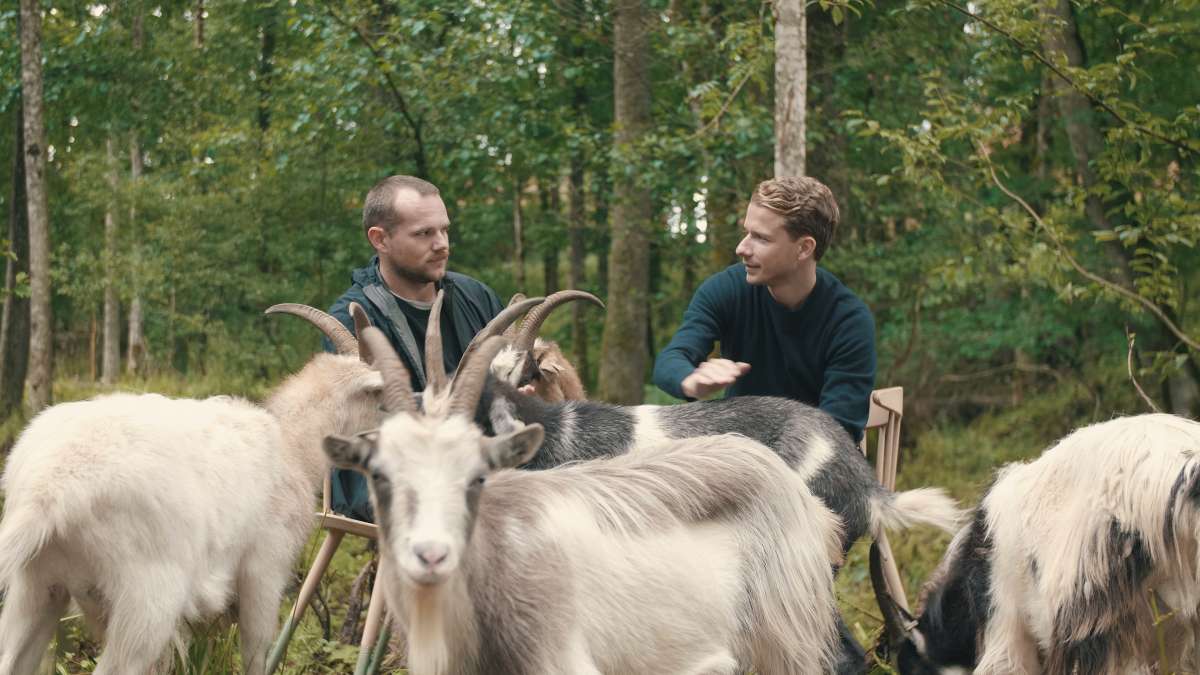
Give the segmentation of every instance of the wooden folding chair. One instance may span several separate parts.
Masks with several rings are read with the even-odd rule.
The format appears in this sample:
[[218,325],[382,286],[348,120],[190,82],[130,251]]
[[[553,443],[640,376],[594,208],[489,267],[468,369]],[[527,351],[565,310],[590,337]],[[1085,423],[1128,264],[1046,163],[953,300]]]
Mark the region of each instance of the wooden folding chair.
[[[339,515],[333,512],[331,505],[331,476],[327,475],[324,482],[321,511],[316,514],[319,526],[326,531],[325,537],[300,589],[294,608],[289,615],[268,659],[266,673],[272,675],[281,662],[291,638],[343,538],[347,534],[378,540],[378,529],[375,524]],[[383,572],[384,558],[380,555],[374,584],[370,594],[370,599],[354,675],[367,675],[377,672],[385,653],[389,637],[384,616],[384,601],[379,580]]]
[[[868,421],[865,428],[866,432],[877,431],[875,467],[878,481],[889,490],[895,490],[898,461],[901,423],[903,415],[903,387],[893,387],[873,391],[870,397],[870,407]],[[884,572],[885,581],[893,597],[907,612],[909,608],[901,579],[886,534],[881,532],[877,540]],[[868,454],[867,434],[859,445],[864,454]]]

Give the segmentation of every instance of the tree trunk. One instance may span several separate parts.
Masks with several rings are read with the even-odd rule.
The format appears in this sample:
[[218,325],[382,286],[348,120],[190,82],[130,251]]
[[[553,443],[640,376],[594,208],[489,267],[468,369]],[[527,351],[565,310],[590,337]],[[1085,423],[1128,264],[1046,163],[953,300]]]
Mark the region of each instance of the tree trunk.
[[[130,303],[128,323],[128,340],[126,358],[126,372],[131,375],[143,373],[149,356],[149,350],[144,337],[143,312],[139,282],[134,280],[134,294]],[[129,214],[129,222],[132,229],[137,227],[137,209],[136,205],[137,189],[143,170],[140,143],[135,129],[131,137],[130,150],[131,203]]]
[[[149,356],[149,350],[144,338],[143,313],[141,298],[140,281],[135,276],[133,295],[130,303],[126,363],[126,373],[133,375],[143,373]],[[137,213],[137,203],[138,191],[143,170],[143,159],[136,119],[130,135],[130,192],[129,229],[135,232],[145,230],[138,226]],[[132,40],[135,53],[141,51],[144,45],[144,29],[143,16],[136,12],[132,18]],[[136,98],[132,107],[136,114],[139,107]],[[135,257],[141,255],[135,252]]]
[[805,126],[807,76],[805,0],[775,0],[774,6],[775,24],[775,152],[774,171],[776,177],[805,175]]
[[[723,269],[737,261],[735,251],[741,235],[739,228],[740,210],[743,206],[741,200],[747,198],[735,191],[734,186],[719,178],[710,175],[707,205],[708,217],[707,239],[710,246],[710,255],[709,272],[714,273]],[[733,182],[732,174],[729,182]]]
[[106,142],[107,175],[111,196],[105,212],[104,247],[104,291],[101,369],[101,382],[108,386],[115,382],[120,366],[120,328],[119,305],[116,287],[117,226],[115,216],[117,206],[116,201],[119,179],[113,139],[110,135]]
[[261,42],[257,76],[255,83],[258,90],[257,122],[260,133],[260,142],[265,143],[265,135],[270,127],[270,98],[274,64],[273,60],[276,43],[276,34],[278,30],[278,11],[275,4],[271,3],[261,7],[260,36]]
[[194,45],[196,49],[203,49],[205,40],[205,11],[204,0],[196,0],[194,7]]
[[8,238],[14,257],[6,261],[3,312],[0,322],[0,412],[18,410],[24,398],[24,385],[29,363],[30,329],[30,308],[28,299],[18,296],[15,291],[17,274],[29,274],[29,234],[26,205],[24,139],[24,130],[22,104],[14,108],[14,150],[12,162],[12,181],[9,205]]
[[[1056,99],[1059,114],[1064,123],[1075,164],[1076,172],[1087,193],[1085,201],[1085,213],[1095,229],[1110,230],[1112,226],[1101,200],[1092,189],[1099,183],[1091,164],[1091,157],[1103,144],[1095,123],[1094,115],[1087,98],[1055,75],[1047,80]],[[1071,67],[1084,67],[1083,51],[1069,0],[1048,0],[1043,6],[1044,18],[1043,47],[1048,59],[1058,62],[1065,60]],[[1127,254],[1118,242],[1105,242],[1102,247],[1112,265],[1112,272],[1123,287],[1133,289],[1132,275]]]
[[[1102,146],[1103,140],[1095,119],[1095,114],[1087,98],[1055,75],[1050,78],[1075,162],[1077,175],[1086,190],[1085,212],[1093,227],[1098,230],[1114,229],[1104,205],[1094,189],[1102,182],[1091,166],[1091,159]],[[1042,8],[1044,20],[1043,47],[1047,57],[1058,62],[1065,60],[1071,67],[1086,67],[1083,48],[1069,0],[1047,0]],[[1185,346],[1179,343],[1162,321],[1157,324],[1159,335],[1152,339],[1151,347],[1184,355],[1189,366],[1167,377],[1181,381],[1166,383],[1165,390],[1169,397],[1168,407],[1195,412],[1200,384],[1196,374],[1200,370]],[[1109,261],[1116,282],[1127,289],[1134,289],[1136,275],[1131,266],[1129,253],[1116,240],[1102,243],[1102,249]],[[1183,325],[1175,316],[1172,307],[1159,306],[1178,325]]]
[[31,409],[35,414],[52,403],[52,352],[53,348],[50,276],[50,240],[48,202],[46,187],[47,142],[44,124],[40,3],[36,0],[20,0],[22,84],[24,123],[24,146],[26,187],[30,245],[29,263],[31,292],[30,305],[29,389]]
[[634,171],[619,166],[614,173],[614,191],[610,222],[612,241],[608,275],[610,284],[602,347],[599,395],[601,399],[620,404],[640,404],[643,399],[643,386],[649,356],[645,341],[648,321],[649,229],[651,196],[636,171],[636,149],[650,123],[649,38],[650,23],[642,0],[618,0],[614,4],[614,31],[615,141],[619,163],[633,162]]
[[[573,289],[582,289],[585,283],[586,272],[585,268],[586,262],[585,234],[587,226],[584,204],[584,158],[581,150],[577,148],[572,152],[569,179],[568,204],[568,226],[570,253],[570,262],[568,272],[568,286]],[[583,314],[584,310],[583,303],[575,302],[570,304],[572,309],[572,337],[574,357],[574,363],[582,381],[586,384],[590,383],[589,374],[587,330]],[[581,91],[576,89],[578,103]]]
[[526,284],[524,242],[523,222],[521,206],[521,181],[519,177],[514,177],[512,193],[513,237],[514,246],[513,261],[513,273],[517,291],[523,293],[527,291]]

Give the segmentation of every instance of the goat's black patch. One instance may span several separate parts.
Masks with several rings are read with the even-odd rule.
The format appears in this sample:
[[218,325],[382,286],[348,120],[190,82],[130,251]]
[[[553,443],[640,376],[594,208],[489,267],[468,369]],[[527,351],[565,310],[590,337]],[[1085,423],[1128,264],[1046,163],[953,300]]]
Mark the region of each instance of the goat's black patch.
[[1197,490],[1200,489],[1200,484],[1196,483],[1195,479],[1200,472],[1192,471],[1189,465],[1179,472],[1173,484],[1167,499],[1163,530],[1164,541],[1169,542],[1174,541],[1174,518],[1180,494],[1186,487],[1190,499],[1197,502]]
[[981,506],[975,513],[968,533],[955,552],[943,583],[931,591],[927,599],[924,613],[919,617],[917,628],[925,636],[926,652],[923,659],[909,642],[902,648],[899,663],[901,672],[906,674],[936,672],[931,666],[956,666],[973,669],[978,659],[977,639],[986,626],[991,602],[990,574],[992,567],[993,542],[987,530],[985,509]]
[[1058,612],[1055,618],[1053,641],[1046,660],[1047,672],[1073,672],[1088,673],[1111,672],[1127,644],[1139,639],[1127,634],[1140,623],[1137,616],[1147,612],[1143,586],[1153,571],[1153,561],[1148,548],[1139,533],[1127,531],[1117,520],[1111,519],[1104,546],[1108,549],[1103,552],[1108,562],[1105,578],[1087,586],[1088,594],[1079,589],[1075,598]]

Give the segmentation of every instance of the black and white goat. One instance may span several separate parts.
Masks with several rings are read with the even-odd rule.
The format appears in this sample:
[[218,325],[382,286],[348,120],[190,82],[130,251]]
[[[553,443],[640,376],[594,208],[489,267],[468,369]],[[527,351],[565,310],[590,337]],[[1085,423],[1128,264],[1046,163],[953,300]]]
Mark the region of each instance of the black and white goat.
[[914,620],[898,607],[882,584],[876,551],[872,550],[872,577],[887,626],[887,647],[898,651],[899,670],[905,674],[968,673],[979,675],[1114,675],[1133,672],[1197,672],[1200,608],[1200,424],[1172,415],[1157,414],[1120,418],[1076,430],[1034,461],[1003,467],[969,523],[957,535],[923,591],[922,614]]
[[359,358],[356,340],[332,317],[309,307],[282,304],[267,311],[297,314],[315,323],[336,345],[340,354],[320,354],[278,387],[261,406],[236,398],[172,399],[152,394],[116,394],[53,406],[33,419],[14,445],[3,474],[4,512],[0,525],[0,587],[7,591],[0,619],[0,674],[23,675],[34,672],[70,599],[74,599],[105,644],[95,672],[99,675],[148,673],[173,643],[181,645],[187,623],[220,615],[236,598],[244,673],[262,673],[267,650],[278,622],[278,607],[295,559],[312,527],[313,498],[330,466],[320,444],[327,433],[351,433],[380,423],[381,374]]
[[961,515],[954,501],[938,489],[925,488],[893,494],[878,483],[873,469],[845,430],[830,415],[814,407],[785,398],[749,396],[665,406],[618,406],[595,401],[573,400],[558,401],[522,393],[517,387],[528,384],[533,362],[529,350],[536,332],[552,309],[570,300],[585,299],[604,306],[592,295],[579,291],[560,291],[539,305],[536,298],[513,303],[475,338],[479,342],[506,330],[521,307],[532,307],[517,341],[503,350],[491,366],[492,376],[482,394],[476,420],[490,433],[505,433],[534,422],[545,429],[545,441],[525,468],[540,469],[574,461],[615,456],[659,446],[663,441],[726,433],[738,433],[770,447],[801,476],[808,486],[842,521],[843,553],[865,533],[929,523],[946,531],[956,530]]
[[[490,362],[506,340],[495,335],[470,350],[450,384],[440,375],[441,349],[425,349],[430,381],[418,412],[404,368],[380,331],[370,326],[360,333],[385,377],[385,408],[395,413],[377,431],[350,438],[329,437],[325,448],[334,462],[366,474],[380,526],[381,578],[388,604],[408,633],[408,668],[420,675],[486,673],[668,673],[734,675],[752,668],[763,674],[824,673],[831,665],[836,626],[830,560],[839,558],[837,520],[771,450],[747,438],[727,435],[664,443],[656,450],[539,471],[508,471],[538,454],[544,430],[535,423],[490,438],[472,421]],[[431,335],[436,329],[441,296],[430,314]]]

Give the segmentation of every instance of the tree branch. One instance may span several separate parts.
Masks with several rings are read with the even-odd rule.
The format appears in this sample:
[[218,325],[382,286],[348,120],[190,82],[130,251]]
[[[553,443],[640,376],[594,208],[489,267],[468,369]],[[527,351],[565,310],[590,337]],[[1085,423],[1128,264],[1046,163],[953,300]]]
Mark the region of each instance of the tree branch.
[[941,4],[977,21],[1004,37],[1021,51],[1029,54],[1048,68],[1069,86],[1117,120],[1121,124],[1164,142],[1188,153],[1200,153],[1200,147],[1185,140],[1171,138],[1142,125],[1129,121],[1103,100],[1079,85],[1064,72],[1037,50],[1025,44],[1010,33],[987,19],[949,0],[936,0]]
[[1135,375],[1133,366],[1134,354],[1135,334],[1129,331],[1128,325],[1126,327],[1126,333],[1128,342],[1127,365],[1128,374],[1139,395],[1152,411],[1156,413],[1161,413],[1162,411],[1146,393],[1141,386]]
[[1018,204],[1031,216],[1037,226],[1045,232],[1059,252],[1077,273],[1089,280],[1141,306],[1151,313],[1177,338],[1192,350],[1200,351],[1200,344],[1182,331],[1155,303],[1139,294],[1129,290],[1084,268],[1071,253],[1065,245],[1046,224],[1037,212],[1022,198],[1001,182],[990,159],[988,152],[983,146],[977,144],[980,155],[985,162],[993,182],[1001,191]]
[[[428,178],[428,165],[422,137],[421,124],[411,114],[405,99],[398,86],[387,69],[380,67],[379,70],[386,86],[392,95],[402,116],[406,121],[413,132],[416,146],[414,156],[419,177]],[[356,34],[381,66],[387,63],[385,57],[362,28],[359,24],[352,23],[338,14],[329,3],[325,3],[325,7],[330,16],[338,23]]]
[[738,95],[740,91],[750,78],[752,71],[746,74],[736,86],[712,120],[707,123],[700,129],[693,134],[691,138],[697,138],[707,133],[721,118]]

